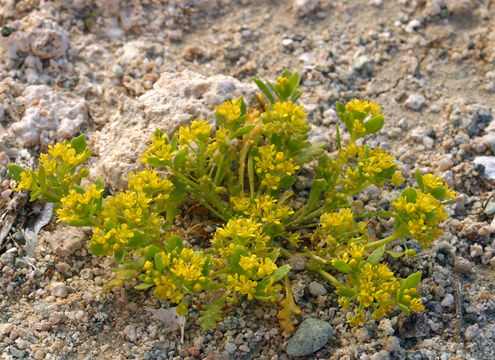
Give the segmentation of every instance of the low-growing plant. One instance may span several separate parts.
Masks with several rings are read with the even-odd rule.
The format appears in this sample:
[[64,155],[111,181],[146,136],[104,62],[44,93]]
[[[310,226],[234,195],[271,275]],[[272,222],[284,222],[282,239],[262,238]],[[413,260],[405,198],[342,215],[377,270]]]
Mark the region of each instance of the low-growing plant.
[[[126,191],[104,197],[104,183],[98,179],[92,185],[81,187],[81,180],[89,175],[82,165],[91,155],[83,136],[49,147],[48,153],[40,156],[37,171],[9,164],[10,176],[20,183],[16,189],[31,191],[31,199],[54,203],[59,222],[93,229],[89,248],[94,255],[113,255],[117,264],[114,278],[104,288],[109,289],[137,278],[141,281],[135,289],[152,289],[156,298],[176,303],[179,314],[185,314],[193,296],[200,291],[215,291],[208,304],[202,304],[200,321],[205,330],[215,326],[230,303],[246,300],[281,303],[278,316],[285,331],[292,332],[300,310],[293,299],[288,274],[291,268],[285,261],[296,254],[306,259],[306,269],[317,273],[335,287],[340,307],[349,309],[348,324],[356,326],[366,321],[368,315],[376,319],[383,317],[395,307],[407,314],[424,310],[417,288],[423,274],[416,272],[401,280],[383,261],[385,254],[392,257],[415,256],[417,251],[408,247],[405,239],[416,239],[421,247],[428,247],[441,233],[439,226],[447,217],[443,206],[453,200],[455,193],[437,177],[416,171],[417,188],[406,187],[387,211],[371,211],[355,196],[369,186],[403,187],[404,179],[393,156],[380,147],[370,148],[359,139],[379,131],[385,122],[380,106],[368,101],[354,100],[345,104],[337,102],[337,113],[349,134],[349,140],[343,143],[338,122],[336,130],[336,156],[331,156],[323,150],[328,144],[312,143],[307,139],[310,128],[304,109],[295,103],[301,94],[298,75],[285,69],[275,83],[253,79],[260,90],[258,106],[248,109],[242,97],[216,107],[215,121],[195,120],[171,136],[157,129],[141,159],[150,168],[128,175]],[[201,251],[185,246],[173,224],[183,204],[192,200],[206,208],[219,225],[211,238],[203,241]],[[303,165],[314,169],[309,175],[312,185],[305,198],[292,189]],[[370,224],[392,218],[395,224],[393,233],[383,238]],[[394,241],[402,242],[403,252],[397,253],[386,249]]]

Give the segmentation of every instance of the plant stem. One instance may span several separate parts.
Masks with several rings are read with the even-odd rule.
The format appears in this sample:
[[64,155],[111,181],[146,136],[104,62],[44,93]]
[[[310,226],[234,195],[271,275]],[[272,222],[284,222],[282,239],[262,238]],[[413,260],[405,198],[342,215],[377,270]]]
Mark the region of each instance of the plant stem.
[[395,233],[383,239],[369,243],[365,245],[364,246],[365,249],[367,249],[379,247],[383,245],[385,245],[401,237],[402,235],[399,233],[395,232]]
[[384,217],[394,217],[394,215],[395,215],[393,211],[380,211],[376,212],[366,212],[359,214],[355,215],[356,220],[357,219],[361,218],[365,218],[377,216]]
[[313,271],[315,271],[319,274],[328,282],[337,288],[344,287],[346,286],[338,280],[333,276],[324,270],[320,268],[317,269]]
[[255,181],[254,177],[254,173],[253,156],[251,153],[248,158],[248,164],[247,162],[248,168],[248,173],[250,192],[250,196],[252,201],[254,201],[254,185],[255,187],[254,181]]

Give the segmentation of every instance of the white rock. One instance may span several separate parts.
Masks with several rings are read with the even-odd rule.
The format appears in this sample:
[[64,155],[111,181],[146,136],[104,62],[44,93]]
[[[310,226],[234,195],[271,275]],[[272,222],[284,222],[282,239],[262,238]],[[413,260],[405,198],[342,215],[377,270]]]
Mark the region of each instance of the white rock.
[[399,340],[396,336],[390,336],[385,340],[383,345],[385,350],[389,351],[390,352],[397,352],[401,350],[401,348]]
[[493,180],[495,179],[495,156],[476,156],[473,161],[475,165],[482,164],[485,168],[485,170],[483,176],[486,178]]
[[453,167],[453,162],[452,155],[448,154],[446,154],[440,158],[437,164],[439,171],[446,171]]
[[313,281],[309,284],[308,288],[308,292],[309,290],[310,294],[316,297],[318,296],[325,295],[327,292],[326,288],[321,284],[319,282]]
[[320,1],[316,0],[294,0],[293,4],[293,8],[297,15],[302,17],[303,16],[307,15],[318,7]]
[[447,294],[444,298],[441,303],[441,306],[445,307],[449,307],[453,306],[454,302],[454,296],[451,294]]
[[425,102],[425,98],[423,95],[417,94],[412,94],[411,93],[405,102],[406,107],[410,109],[415,111],[419,111],[422,107]]
[[137,338],[136,331],[135,327],[132,325],[128,325],[124,328],[123,333],[127,339],[133,342],[136,341]]
[[465,340],[469,342],[476,338],[479,334],[479,325],[476,323],[467,327],[464,334],[465,338]]
[[472,12],[475,8],[477,8],[479,4],[478,1],[474,0],[446,0],[446,8],[455,15],[460,15]]
[[430,137],[429,136],[425,136],[423,139],[423,144],[427,149],[431,149],[432,148],[434,144],[434,140]]
[[79,132],[80,128],[88,122],[88,112],[86,100],[71,93],[58,93],[49,88],[47,85],[31,85],[26,87],[22,95],[16,99],[18,104],[27,107],[21,120],[12,124],[9,130],[22,142],[23,146],[28,147],[38,145],[43,138],[48,143],[73,137]]
[[164,73],[155,83],[152,90],[148,91],[136,100],[125,97],[120,98],[121,106],[120,111],[112,116],[108,124],[98,133],[94,135],[95,150],[99,155],[99,161],[92,170],[92,177],[101,176],[103,180],[114,188],[121,188],[125,183],[124,178],[132,171],[138,170],[142,165],[140,161],[140,156],[145,150],[151,136],[157,128],[168,134],[172,134],[182,125],[186,125],[192,120],[199,118],[213,120],[215,106],[219,105],[225,101],[242,96],[247,104],[255,102],[257,90],[253,85],[241,83],[232,77],[221,76],[206,77],[188,70],[178,73]]
[[55,282],[57,283],[52,284],[51,291],[52,289],[52,295],[56,297],[59,297],[64,298],[68,295],[68,291],[66,286],[64,283],[60,282]]

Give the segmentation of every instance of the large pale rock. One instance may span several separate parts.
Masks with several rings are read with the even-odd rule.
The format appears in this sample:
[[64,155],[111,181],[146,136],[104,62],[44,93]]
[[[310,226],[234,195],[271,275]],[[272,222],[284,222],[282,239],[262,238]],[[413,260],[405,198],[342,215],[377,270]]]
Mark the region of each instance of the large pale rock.
[[66,257],[72,254],[77,250],[81,248],[87,238],[87,236],[80,228],[68,227],[63,226],[58,228],[52,232],[45,232],[45,238],[56,255],[62,257]]
[[73,137],[78,134],[80,128],[88,123],[88,112],[86,100],[69,92],[58,93],[46,85],[31,85],[26,87],[22,95],[16,99],[17,104],[25,108],[24,114],[21,120],[11,125],[10,132],[14,134],[24,147],[28,147],[41,144],[50,144],[54,142]]
[[182,125],[186,125],[192,120],[199,118],[213,120],[215,107],[225,101],[242,96],[248,104],[254,102],[257,91],[254,85],[241,83],[234,78],[220,75],[208,77],[186,70],[178,73],[163,73],[151,89],[137,99],[122,97],[120,110],[101,131],[95,134],[92,140],[96,151],[99,155],[99,159],[91,175],[95,177],[99,176],[114,189],[121,188],[125,185],[125,179],[130,172],[138,170],[143,166],[140,162],[140,154],[145,151],[152,135],[157,128],[169,134],[173,134]]

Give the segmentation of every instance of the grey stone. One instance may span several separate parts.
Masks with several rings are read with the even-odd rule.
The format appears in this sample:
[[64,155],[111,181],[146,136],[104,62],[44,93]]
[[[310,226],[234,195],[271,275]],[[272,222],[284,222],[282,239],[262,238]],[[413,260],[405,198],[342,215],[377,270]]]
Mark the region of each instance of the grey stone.
[[18,349],[15,347],[11,347],[9,350],[10,353],[13,357],[18,358],[24,358],[26,356],[26,352]]
[[424,96],[419,94],[411,94],[407,99],[405,102],[406,107],[410,109],[415,111],[419,111],[422,107],[426,100]]
[[449,307],[453,306],[454,302],[454,296],[451,294],[447,294],[443,300],[442,299],[441,305],[444,307]]
[[327,292],[326,288],[321,284],[319,282],[313,281],[309,284],[308,288],[308,292],[309,290],[310,294],[316,297],[321,295],[325,295]]
[[493,180],[495,179],[495,156],[476,156],[473,161],[475,165],[482,165],[484,166],[484,170],[483,177]]
[[480,110],[478,113],[480,120],[486,124],[490,123],[493,119],[493,117],[490,111],[486,110]]
[[224,348],[227,354],[233,354],[237,350],[237,346],[233,343],[229,342],[224,345]]
[[494,133],[490,133],[482,137],[483,143],[493,151],[495,151],[495,135]]
[[5,253],[0,256],[0,260],[4,265],[6,264],[10,264],[14,263],[15,258],[15,254],[11,253]]
[[53,303],[49,303],[42,301],[33,304],[32,307],[35,313],[40,314],[43,316],[48,316],[52,313],[56,311],[59,307],[57,305]]
[[489,201],[484,210],[484,213],[487,215],[491,215],[495,213],[495,202]]
[[465,340],[469,342],[471,341],[479,335],[479,326],[477,323],[467,327],[464,334],[465,336]]
[[16,268],[27,268],[29,265],[27,261],[23,258],[16,258],[14,264]]
[[290,266],[291,266],[292,270],[297,271],[301,271],[305,269],[305,265],[306,261],[305,261],[304,257],[298,255],[294,255],[296,256],[293,256],[287,261]]
[[310,318],[302,322],[298,329],[292,338],[289,340],[286,351],[289,356],[305,356],[311,354],[325,346],[329,340],[333,332],[332,326],[327,322],[318,319]]

